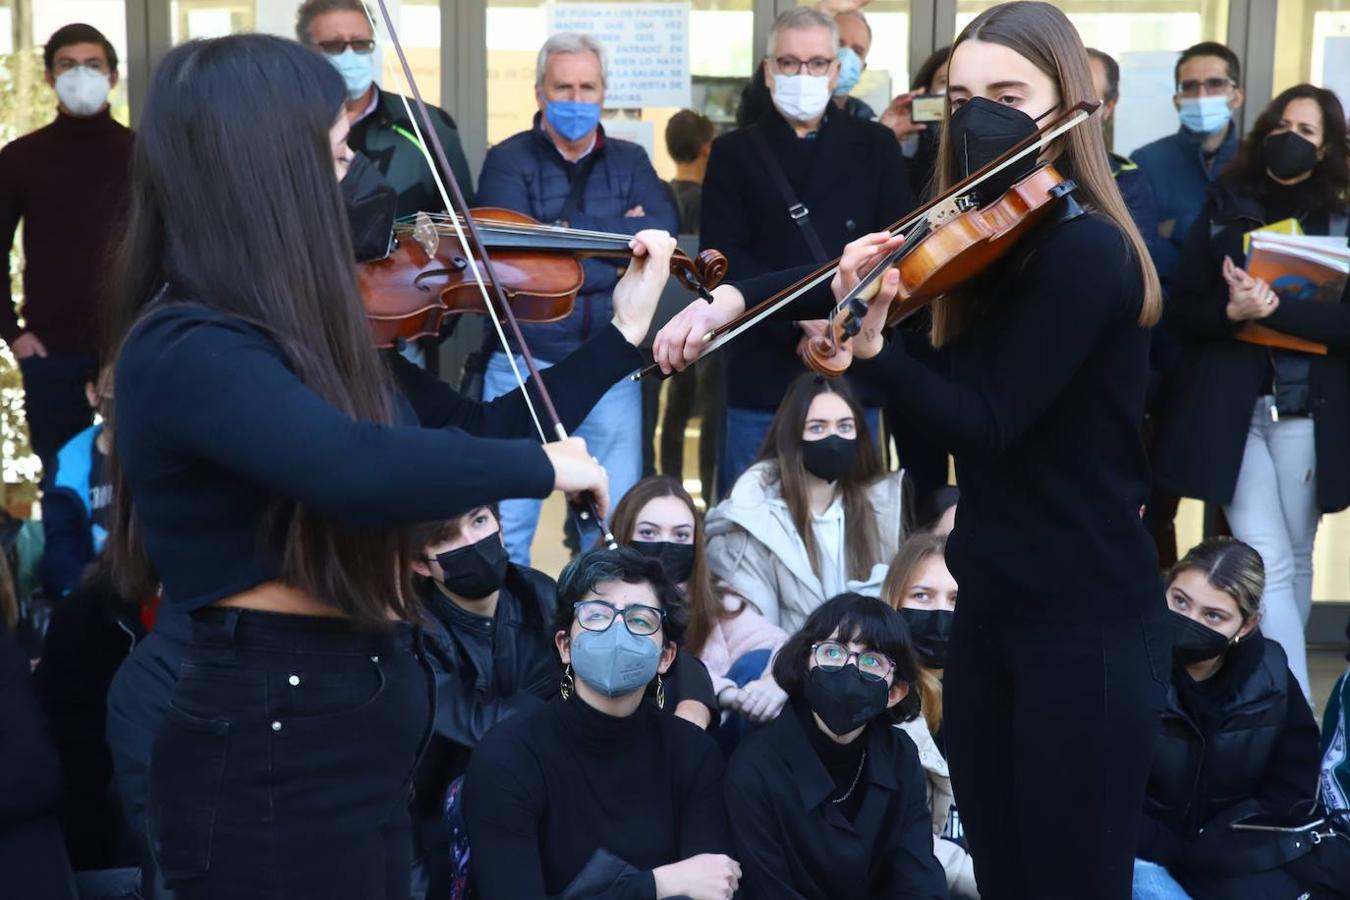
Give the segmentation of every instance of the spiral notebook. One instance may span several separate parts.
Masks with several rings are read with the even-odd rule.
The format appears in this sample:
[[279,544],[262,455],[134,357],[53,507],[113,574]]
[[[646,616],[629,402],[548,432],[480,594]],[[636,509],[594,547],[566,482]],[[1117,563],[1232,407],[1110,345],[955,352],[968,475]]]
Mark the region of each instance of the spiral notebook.
[[[1280,303],[1340,302],[1350,278],[1350,248],[1345,237],[1308,236],[1298,233],[1297,222],[1290,230],[1286,222],[1276,224],[1247,234],[1244,241],[1248,251],[1246,272],[1266,281],[1280,298]],[[1255,322],[1248,322],[1235,336],[1240,340],[1261,345],[1322,355],[1328,352],[1323,344],[1283,333]]]

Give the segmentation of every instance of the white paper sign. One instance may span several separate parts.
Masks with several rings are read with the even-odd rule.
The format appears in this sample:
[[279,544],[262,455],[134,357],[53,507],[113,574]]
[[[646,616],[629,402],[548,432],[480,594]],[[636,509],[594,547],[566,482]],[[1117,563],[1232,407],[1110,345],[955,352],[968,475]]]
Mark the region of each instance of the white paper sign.
[[548,33],[571,32],[589,34],[600,40],[606,49],[608,72],[605,107],[610,108],[689,107],[691,97],[688,40],[690,7],[688,3],[553,3],[548,6]]
[[1343,105],[1350,102],[1350,36],[1342,35],[1332,35],[1326,37],[1324,41],[1320,86],[1336,93]]
[[651,121],[629,118],[604,118],[602,124],[607,136],[632,142],[642,146],[650,160],[654,159],[654,125]]
[[1114,114],[1114,151],[1127,156],[1149,142],[1176,132],[1180,126],[1173,100],[1175,89],[1174,74],[1178,52],[1168,51],[1124,52],[1120,57],[1120,99]]

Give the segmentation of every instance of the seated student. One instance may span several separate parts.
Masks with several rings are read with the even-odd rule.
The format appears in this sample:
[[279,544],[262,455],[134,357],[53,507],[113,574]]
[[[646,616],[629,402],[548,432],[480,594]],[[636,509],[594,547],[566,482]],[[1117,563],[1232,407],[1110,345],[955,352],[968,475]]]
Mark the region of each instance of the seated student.
[[552,579],[536,570],[510,563],[502,539],[495,507],[483,505],[452,519],[426,525],[420,531],[421,556],[412,563],[423,608],[428,614],[428,660],[436,676],[436,705],[432,737],[414,772],[414,886],[428,897],[449,896],[449,834],[441,814],[449,785],[466,770],[471,752],[491,727],[509,715],[533,709],[555,693],[561,672],[554,649],[551,628],[557,589]]
[[725,781],[728,813],[738,856],[744,871],[742,898],[837,900],[884,898],[946,898],[946,879],[934,855],[924,773],[913,740],[890,724],[918,716],[920,698],[909,690],[919,677],[913,647],[901,617],[878,599],[843,593],[817,608],[777,654],[773,673],[792,701],[777,719],[747,736],[732,757]]
[[928,806],[931,816],[934,853],[946,874],[948,887],[953,897],[978,899],[973,862],[966,846],[953,791],[941,732],[943,707],[942,678],[957,596],[957,585],[945,563],[946,535],[918,531],[907,539],[889,567],[881,591],[881,599],[900,612],[908,625],[919,662],[919,678],[916,685],[921,701],[922,715],[900,725],[915,743],[928,780]]
[[856,398],[847,383],[805,373],[793,381],[779,407],[756,462],[736,482],[729,496],[707,514],[708,561],[713,573],[756,607],[766,620],[788,631],[796,630],[813,610],[845,589],[849,579],[867,579],[874,565],[892,558],[902,537],[902,472],[886,473]]
[[771,654],[788,639],[785,631],[766,621],[752,604],[714,581],[706,560],[706,541],[702,520],[692,499],[677,479],[663,475],[643,479],[620,500],[613,513],[613,530],[617,538],[645,555],[661,559],[668,576],[675,580],[686,597],[690,622],[682,646],[685,661],[695,655],[708,669],[720,709],[734,711],[759,722],[775,716],[786,696],[773,680],[769,665]]
[[112,492],[106,460],[110,448],[113,407],[111,368],[104,367],[94,382],[85,383],[86,399],[102,420],[83,430],[64,445],[57,454],[52,470],[44,478],[42,503],[43,555],[39,568],[40,581],[48,597],[55,600],[75,589],[106,539]]
[[[732,897],[738,886],[741,867],[729,857],[730,843],[722,797],[723,762],[714,741],[677,717],[661,714],[662,676],[668,672],[686,625],[682,599],[660,563],[628,548],[588,551],[568,565],[559,578],[555,644],[565,668],[557,698],[535,711],[507,719],[488,734],[472,757],[464,781],[462,807],[471,846],[471,877],[479,897],[494,898]],[[657,684],[657,704],[642,702],[650,683]]]
[[1233,832],[1227,823],[1241,815],[1265,812],[1283,817],[1309,811],[1316,791],[1320,759],[1317,724],[1277,642],[1263,638],[1257,629],[1265,572],[1260,556],[1250,546],[1230,538],[1211,538],[1192,549],[1168,574],[1167,600],[1178,625],[1173,651],[1172,679],[1153,756],[1135,869],[1134,896],[1142,900],[1191,896],[1202,898],[1296,897],[1302,892],[1294,875],[1280,869],[1271,869],[1253,856],[1252,835]]

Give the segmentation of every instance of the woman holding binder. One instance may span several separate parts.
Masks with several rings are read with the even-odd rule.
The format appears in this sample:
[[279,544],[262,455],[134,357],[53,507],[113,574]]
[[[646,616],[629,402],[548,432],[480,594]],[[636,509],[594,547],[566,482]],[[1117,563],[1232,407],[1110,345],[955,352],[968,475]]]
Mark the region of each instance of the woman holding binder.
[[[1234,536],[1256,548],[1266,564],[1263,633],[1282,644],[1305,695],[1309,691],[1303,630],[1310,612],[1313,544],[1320,515],[1350,506],[1350,362],[1350,311],[1346,296],[1331,304],[1280,298],[1266,281],[1243,272],[1246,233],[1294,219],[1304,235],[1346,235],[1349,177],[1345,112],[1333,92],[1304,83],[1284,91],[1260,115],[1229,169],[1216,183],[1187,240],[1166,313],[1190,347],[1187,375],[1160,439],[1156,476],[1165,489],[1223,506]],[[1252,323],[1316,345],[1319,352],[1297,351],[1238,337]]]

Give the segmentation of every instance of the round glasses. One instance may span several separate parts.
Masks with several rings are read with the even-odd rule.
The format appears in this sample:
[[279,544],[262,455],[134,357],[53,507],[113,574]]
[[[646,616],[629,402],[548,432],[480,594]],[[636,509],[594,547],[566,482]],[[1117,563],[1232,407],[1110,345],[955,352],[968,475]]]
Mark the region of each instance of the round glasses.
[[621,617],[629,632],[640,637],[654,634],[660,629],[665,615],[665,610],[639,604],[629,605],[621,610],[610,603],[602,600],[584,600],[574,603],[574,612],[576,620],[583,629],[598,632],[606,631],[612,624],[616,617]]
[[884,680],[895,668],[893,661],[886,655],[872,651],[855,652],[849,650],[847,646],[837,641],[824,641],[812,645],[813,657],[818,667],[827,671],[838,671],[851,661],[856,659],[856,667],[863,676],[875,680]]

